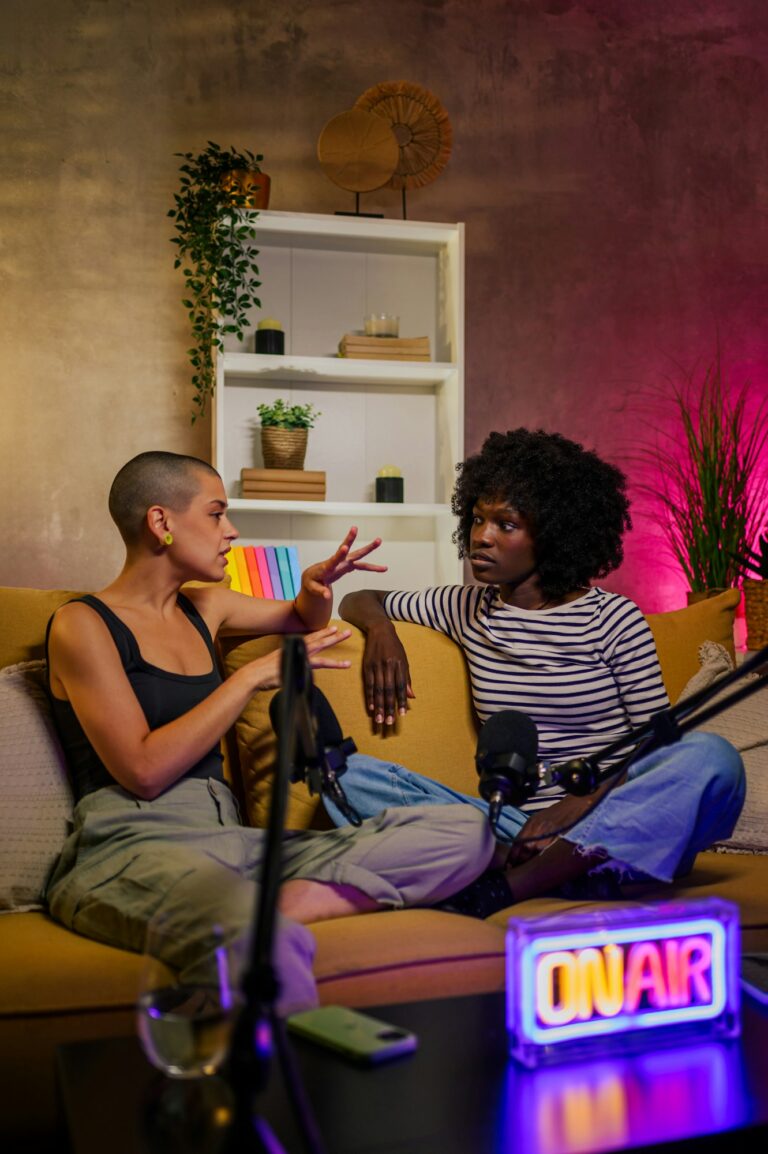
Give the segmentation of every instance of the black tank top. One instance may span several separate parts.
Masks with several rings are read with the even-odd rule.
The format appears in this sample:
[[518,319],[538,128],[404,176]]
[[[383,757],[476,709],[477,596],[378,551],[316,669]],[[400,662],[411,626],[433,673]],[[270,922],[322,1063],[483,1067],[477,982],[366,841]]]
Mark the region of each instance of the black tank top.
[[[204,639],[211,657],[211,671],[202,675],[184,675],[165,671],[144,661],[133,633],[108,606],[93,595],[86,595],[72,600],[84,602],[97,612],[107,626],[118,650],[122,664],[151,729],[156,729],[174,720],[204,700],[221,682],[213,642],[207,626],[191,601],[179,592],[176,602]],[[53,697],[48,687],[55,720],[66,756],[76,801],[105,786],[116,785],[115,780],[98,757],[81,726],[70,703]],[[218,744],[186,772],[185,777],[214,778],[224,781],[222,755]],[[51,623],[50,619],[46,639],[46,657]]]

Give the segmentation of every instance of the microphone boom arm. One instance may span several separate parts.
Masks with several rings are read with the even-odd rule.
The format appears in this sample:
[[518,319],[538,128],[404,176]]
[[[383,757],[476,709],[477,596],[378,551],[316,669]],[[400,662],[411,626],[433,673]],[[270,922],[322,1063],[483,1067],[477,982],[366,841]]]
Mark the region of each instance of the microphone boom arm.
[[[698,709],[716,695],[768,663],[768,645],[724,677],[671,707],[656,713],[642,726],[627,733],[597,753],[584,758],[577,758],[551,769],[549,773],[551,781],[577,796],[584,796],[594,792],[602,783],[623,772],[637,757],[663,745],[673,744],[686,733],[723,712],[739,701],[766,687],[767,682],[759,678],[742,685],[726,698],[697,713]],[[630,745],[634,747],[624,759],[602,771],[599,767],[601,762]]]

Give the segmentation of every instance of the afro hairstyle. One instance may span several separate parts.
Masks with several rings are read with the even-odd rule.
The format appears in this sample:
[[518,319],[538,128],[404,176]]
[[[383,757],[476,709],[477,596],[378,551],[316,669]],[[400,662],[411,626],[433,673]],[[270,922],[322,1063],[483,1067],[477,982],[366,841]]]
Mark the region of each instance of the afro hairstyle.
[[478,500],[503,500],[525,517],[533,538],[538,577],[543,594],[550,600],[559,598],[618,568],[623,559],[623,535],[631,526],[626,476],[620,469],[602,460],[596,453],[557,433],[519,428],[503,433],[491,432],[479,452],[457,465],[458,477],[452,497],[452,510],[459,520],[453,536],[461,558],[468,553],[474,506]]

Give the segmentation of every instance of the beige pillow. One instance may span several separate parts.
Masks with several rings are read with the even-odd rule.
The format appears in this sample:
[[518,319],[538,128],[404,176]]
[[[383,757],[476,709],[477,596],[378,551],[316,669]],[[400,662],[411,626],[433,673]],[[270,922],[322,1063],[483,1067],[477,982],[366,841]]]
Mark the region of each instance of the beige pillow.
[[[743,810],[732,836],[720,844],[725,849],[768,852],[768,680],[761,678],[762,688],[696,728],[703,732],[718,734],[726,739],[741,753],[745,767],[747,782],[747,793]],[[701,669],[681,693],[681,700],[718,681],[733,668],[733,662],[724,647],[708,642],[700,647]],[[738,681],[708,700],[702,708],[727,700],[742,683]],[[755,681],[756,675],[746,674],[748,680]]]
[[45,661],[31,661],[0,669],[0,880],[0,912],[19,911],[42,908],[44,887],[66,837],[72,810],[72,799],[62,750],[55,732],[45,688]]

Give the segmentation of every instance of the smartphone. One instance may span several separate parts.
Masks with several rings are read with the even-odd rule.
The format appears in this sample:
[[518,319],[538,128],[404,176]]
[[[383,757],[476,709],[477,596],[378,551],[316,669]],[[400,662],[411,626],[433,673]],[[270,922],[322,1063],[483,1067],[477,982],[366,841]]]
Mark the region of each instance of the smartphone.
[[370,1064],[375,1064],[415,1052],[418,1044],[416,1035],[409,1031],[355,1010],[340,1006],[332,1005],[297,1013],[286,1018],[289,1030],[307,1039],[326,1046],[355,1061]]

